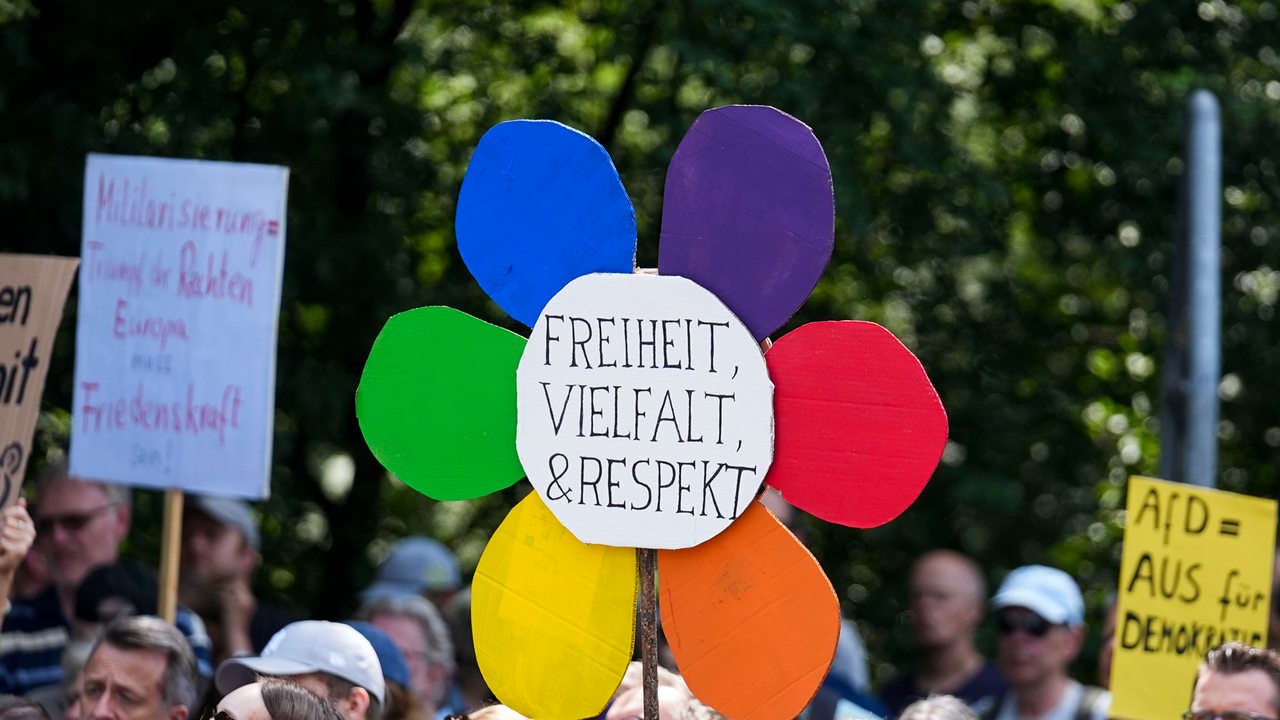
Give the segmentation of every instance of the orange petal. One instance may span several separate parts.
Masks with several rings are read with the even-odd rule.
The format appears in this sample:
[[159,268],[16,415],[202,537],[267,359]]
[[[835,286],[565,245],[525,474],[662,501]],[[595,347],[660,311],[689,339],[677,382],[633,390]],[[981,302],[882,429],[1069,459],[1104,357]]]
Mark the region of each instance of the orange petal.
[[821,685],[834,656],[839,633],[840,611],[834,590],[815,559],[758,500],[729,529],[701,545],[686,549],[657,551],[662,625],[680,670],[694,695],[732,720],[766,720],[793,718],[807,705]]

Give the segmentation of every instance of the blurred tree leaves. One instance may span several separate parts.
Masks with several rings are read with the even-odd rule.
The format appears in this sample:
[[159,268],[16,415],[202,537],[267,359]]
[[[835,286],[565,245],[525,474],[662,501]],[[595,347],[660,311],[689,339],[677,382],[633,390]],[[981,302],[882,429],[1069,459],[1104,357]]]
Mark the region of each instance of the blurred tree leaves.
[[[1078,574],[1096,607],[1116,569],[1124,480],[1131,473],[1154,473],[1160,448],[1156,408],[1187,96],[1195,87],[1211,89],[1222,102],[1224,130],[1224,370],[1219,485],[1228,489],[1275,497],[1280,425],[1272,408],[1280,350],[1274,318],[1280,274],[1275,141],[1280,125],[1280,63],[1275,44],[1276,3],[1269,1],[945,0],[748,0],[415,3],[408,0],[170,4],[139,0],[100,6],[80,0],[56,4],[0,3],[0,212],[6,220],[3,250],[78,255],[83,154],[92,151],[277,163],[291,167],[289,230],[280,338],[273,498],[268,502],[266,590],[322,617],[344,614],[392,537],[419,531],[455,542],[468,565],[521,489],[468,504],[433,504],[386,477],[361,440],[352,410],[353,391],[372,339],[389,314],[423,304],[447,304],[514,328],[476,286],[453,250],[452,207],[471,150],[488,126],[515,117],[553,117],[596,136],[609,148],[637,208],[641,265],[654,265],[665,167],[680,137],[702,109],[730,102],[774,104],[810,124],[827,150],[836,182],[837,255],[810,301],[794,321],[855,317],[884,323],[918,353],[948,407],[951,439],[941,467],[914,507],[885,527],[859,533],[813,522],[814,546],[879,662],[901,662],[911,649],[901,617],[906,564],[925,548],[949,545],[977,555],[995,581],[1009,568],[1028,561],[1055,562]],[[46,404],[65,409],[70,403],[73,306],[63,329]]]

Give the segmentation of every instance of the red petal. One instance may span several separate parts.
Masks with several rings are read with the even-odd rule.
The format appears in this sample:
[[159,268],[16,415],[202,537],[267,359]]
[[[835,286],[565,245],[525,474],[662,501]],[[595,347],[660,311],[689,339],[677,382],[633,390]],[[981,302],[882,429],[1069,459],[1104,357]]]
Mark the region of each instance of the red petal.
[[765,480],[791,503],[823,519],[848,526],[865,528],[879,526],[900,514],[917,498],[938,464],[947,439],[947,421],[944,408],[918,359],[886,329],[868,321],[833,321],[807,324],[779,339],[764,356],[775,385],[775,459]]

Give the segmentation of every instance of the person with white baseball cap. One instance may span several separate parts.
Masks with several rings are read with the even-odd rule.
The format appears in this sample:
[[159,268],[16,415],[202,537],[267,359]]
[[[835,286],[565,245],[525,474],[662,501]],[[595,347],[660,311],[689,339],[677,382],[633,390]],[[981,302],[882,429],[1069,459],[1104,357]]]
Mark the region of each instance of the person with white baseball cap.
[[243,685],[254,682],[258,676],[286,677],[326,698],[335,705],[346,720],[380,720],[385,701],[385,682],[383,672],[372,644],[356,629],[346,624],[314,620],[304,620],[289,624],[273,636],[259,656],[230,658],[220,665],[215,676],[216,689],[225,695]]
[[1080,651],[1084,625],[1084,602],[1076,581],[1062,570],[1042,565],[1029,565],[1015,569],[1007,575],[991,602],[999,635],[998,662],[1010,686],[1009,690],[984,706],[975,707],[983,720],[1105,720],[1111,704],[1111,694],[1101,688],[1083,685],[1069,677],[1069,667]]

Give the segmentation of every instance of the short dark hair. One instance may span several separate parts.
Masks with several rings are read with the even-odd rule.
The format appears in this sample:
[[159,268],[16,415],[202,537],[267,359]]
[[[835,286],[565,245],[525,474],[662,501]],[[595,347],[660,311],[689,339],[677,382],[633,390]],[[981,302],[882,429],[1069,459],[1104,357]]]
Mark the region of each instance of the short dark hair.
[[181,705],[193,710],[196,706],[197,696],[196,684],[197,666],[194,653],[188,641],[176,627],[157,616],[119,616],[105,627],[90,653],[90,659],[104,643],[123,650],[144,650],[162,653],[165,658],[165,671],[161,681],[161,698],[171,707]]
[[1273,650],[1258,648],[1236,641],[1231,641],[1219,645],[1208,652],[1200,664],[1196,677],[1196,687],[1204,674],[1209,671],[1231,675],[1257,669],[1265,673],[1271,681],[1274,694],[1274,703],[1280,711],[1280,654]]
[[365,720],[382,720],[382,707],[378,699],[369,690],[346,679],[324,671],[318,671],[317,676],[321,678],[328,691],[328,700],[336,704],[346,697],[350,695],[353,690],[359,687],[369,695],[369,703],[365,712]]

